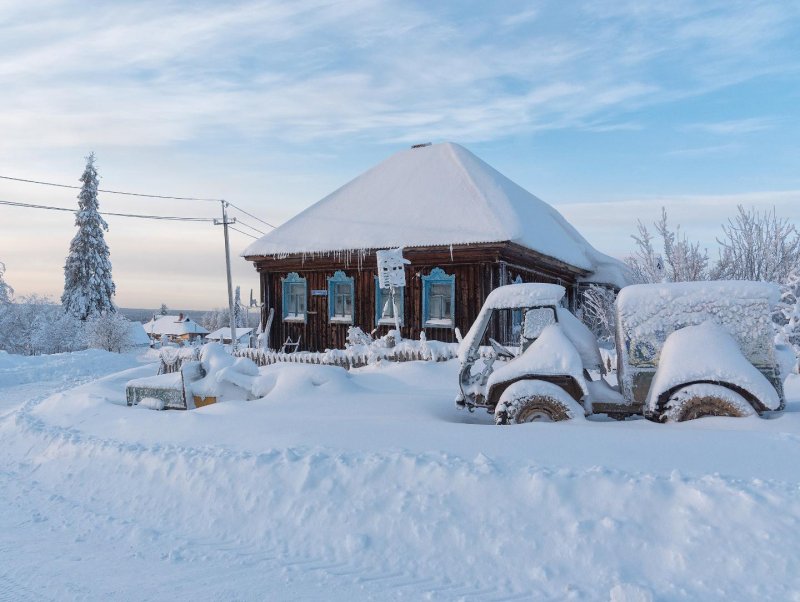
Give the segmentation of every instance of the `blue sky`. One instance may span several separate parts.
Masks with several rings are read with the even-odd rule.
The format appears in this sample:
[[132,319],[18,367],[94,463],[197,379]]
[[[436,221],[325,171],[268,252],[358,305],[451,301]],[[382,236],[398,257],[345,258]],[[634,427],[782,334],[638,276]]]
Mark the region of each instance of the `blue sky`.
[[[95,150],[104,187],[167,194],[224,197],[271,222],[281,222],[392,153],[414,142],[450,140],[464,145],[530,191],[556,206],[600,249],[621,257],[629,248],[636,219],[653,220],[663,203],[686,232],[713,247],[719,225],[740,203],[777,207],[779,214],[800,222],[800,4],[795,2],[715,1],[628,2],[617,0],[582,2],[383,2],[378,0],[262,2],[119,2],[95,5],[55,1],[24,3],[0,0],[0,174],[73,183],[82,171],[84,154]],[[120,305],[209,308],[226,302],[220,230],[209,226],[137,223],[110,218],[109,240]],[[18,293],[61,294],[63,262],[73,230],[69,216],[4,208],[0,256]],[[213,206],[102,196],[103,209],[211,216]],[[0,199],[68,205],[75,202],[72,192],[0,182]],[[235,261],[236,280],[246,289],[258,286],[251,265]],[[235,234],[234,249],[242,249],[251,239]]]

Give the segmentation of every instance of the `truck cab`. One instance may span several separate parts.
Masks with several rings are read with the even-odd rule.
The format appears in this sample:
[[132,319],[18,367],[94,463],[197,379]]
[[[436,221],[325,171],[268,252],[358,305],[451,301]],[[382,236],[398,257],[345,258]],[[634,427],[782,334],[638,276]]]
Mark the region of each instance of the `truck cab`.
[[[461,366],[459,381],[461,392],[455,403],[472,411],[479,406],[494,414],[496,423],[564,420],[591,411],[591,404],[598,394],[605,394],[605,401],[621,401],[618,394],[601,379],[604,369],[596,338],[578,319],[561,305],[566,291],[561,285],[536,283],[532,284],[516,284],[500,287],[489,295],[476,320],[459,347]],[[511,334],[503,344],[490,336],[492,330]]]

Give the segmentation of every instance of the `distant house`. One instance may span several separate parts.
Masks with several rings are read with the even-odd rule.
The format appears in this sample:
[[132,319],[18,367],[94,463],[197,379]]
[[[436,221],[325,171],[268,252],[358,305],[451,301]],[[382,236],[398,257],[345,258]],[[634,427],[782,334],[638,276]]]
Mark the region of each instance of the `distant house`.
[[455,327],[465,334],[488,294],[498,286],[515,282],[545,282],[565,285],[569,306],[576,309],[582,291],[592,282],[618,289],[628,283],[625,264],[594,249],[557,211],[457,144],[417,145],[393,155],[250,245],[241,255],[253,262],[260,275],[264,318],[271,307],[276,311],[269,335],[271,346],[278,347],[288,338],[300,340],[300,349],[318,350],[343,347],[350,324],[382,333],[394,327],[393,304],[388,302],[389,291],[378,287],[375,250],[402,247],[410,265],[406,266],[406,287],[399,293],[398,308],[403,336],[417,338],[422,330],[431,339],[455,341]]
[[208,334],[208,330],[203,327],[182,313],[177,316],[155,316],[154,319],[144,324],[144,329],[148,336],[153,340],[160,341],[165,335],[170,342],[193,342],[197,340],[202,340],[204,336]]
[[[231,334],[230,327],[224,327],[212,332],[206,336],[206,341],[220,342],[224,344],[231,344]],[[236,336],[239,345],[245,345],[249,344],[251,334],[253,330],[252,328],[236,328]]]

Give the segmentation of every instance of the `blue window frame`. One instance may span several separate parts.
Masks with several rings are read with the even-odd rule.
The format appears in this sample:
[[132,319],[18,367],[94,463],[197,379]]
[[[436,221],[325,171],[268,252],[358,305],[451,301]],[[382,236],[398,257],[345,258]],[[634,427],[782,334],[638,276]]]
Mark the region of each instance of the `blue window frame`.
[[307,284],[306,279],[301,277],[297,273],[293,272],[282,278],[282,316],[284,321],[293,322],[301,322],[305,323],[307,318]]
[[448,275],[441,268],[435,267],[428,276],[422,276],[422,284],[423,292],[422,301],[423,327],[454,328],[455,304],[455,275]]
[[329,320],[332,322],[353,324],[354,315],[354,277],[347,277],[343,271],[336,271],[333,276],[328,278],[328,310]]
[[[395,326],[394,312],[394,308],[391,297],[390,289],[381,289],[379,283],[379,279],[376,275],[375,280],[375,326],[388,325]],[[395,297],[401,326],[403,325],[404,307],[404,287],[395,287]]]

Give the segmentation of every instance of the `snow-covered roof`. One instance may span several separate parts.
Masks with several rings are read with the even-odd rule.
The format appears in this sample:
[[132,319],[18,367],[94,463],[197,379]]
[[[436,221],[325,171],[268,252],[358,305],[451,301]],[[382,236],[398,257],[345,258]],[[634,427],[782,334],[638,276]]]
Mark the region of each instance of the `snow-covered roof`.
[[131,322],[129,326],[129,332],[131,345],[138,346],[149,345],[150,340],[143,326],[140,322]]
[[241,254],[246,257],[405,247],[498,242],[511,241],[580,269],[593,272],[603,263],[605,272],[603,280],[619,286],[626,284],[624,266],[618,261],[597,251],[556,210],[509,179],[460,145],[447,142],[398,152],[362,174],[253,243]]
[[154,335],[171,335],[176,336],[190,334],[200,334],[204,335],[208,333],[206,329],[188,317],[184,317],[180,320],[180,316],[168,315],[166,316],[161,316],[144,324],[144,328],[146,333]]
[[[231,331],[230,327],[223,327],[208,334],[206,338],[210,340],[218,340],[231,339]],[[249,328],[237,327],[236,330],[237,339],[240,339],[246,336],[249,336],[253,329]]]
[[531,307],[541,305],[558,305],[565,294],[565,288],[561,285],[545,283],[519,283],[499,287],[491,291],[483,305],[483,309],[512,309],[524,307]]

